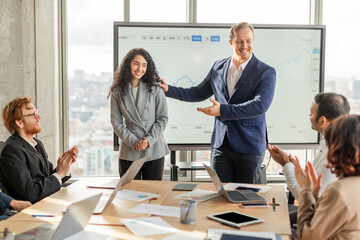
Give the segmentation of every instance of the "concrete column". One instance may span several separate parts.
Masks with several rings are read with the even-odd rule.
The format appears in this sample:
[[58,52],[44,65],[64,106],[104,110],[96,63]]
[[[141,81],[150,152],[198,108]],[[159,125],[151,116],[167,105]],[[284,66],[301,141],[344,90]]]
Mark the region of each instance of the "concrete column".
[[[29,96],[33,98],[34,103],[38,108],[42,118],[40,121],[42,127],[42,131],[38,136],[44,143],[49,156],[49,160],[55,163],[59,154],[58,119],[59,115],[58,98],[58,90],[57,37],[57,0],[29,0],[25,1],[17,0],[0,0],[0,90],[0,105],[1,111],[8,102],[17,97]],[[5,141],[9,135],[1,120],[0,129],[0,140]]]

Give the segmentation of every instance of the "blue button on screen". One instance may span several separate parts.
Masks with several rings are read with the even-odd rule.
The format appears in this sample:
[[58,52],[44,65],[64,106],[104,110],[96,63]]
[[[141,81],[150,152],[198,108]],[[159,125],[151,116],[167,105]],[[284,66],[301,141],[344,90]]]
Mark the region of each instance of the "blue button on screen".
[[220,36],[216,35],[211,35],[211,42],[220,42]]
[[192,35],[192,41],[199,42],[203,41],[202,40],[202,36],[200,35]]

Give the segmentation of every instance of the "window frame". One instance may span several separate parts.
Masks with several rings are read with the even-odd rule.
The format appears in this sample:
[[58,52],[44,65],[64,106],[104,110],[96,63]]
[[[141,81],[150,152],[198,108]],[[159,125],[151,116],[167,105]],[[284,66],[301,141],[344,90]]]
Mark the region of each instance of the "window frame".
[[[59,97],[59,117],[59,150],[61,154],[68,148],[69,140],[69,110],[68,105],[69,101],[68,90],[69,85],[68,81],[67,66],[67,10],[66,8],[68,0],[58,0],[58,69],[59,83],[58,81]],[[309,20],[309,25],[321,25],[323,16],[323,0],[309,0],[310,7]],[[197,23],[197,0],[186,0],[186,23]],[[123,22],[130,22],[130,0],[123,0],[124,7]],[[180,151],[184,161],[196,161],[196,152],[192,151],[189,153],[185,153],[188,151]],[[187,174],[185,180],[192,179],[196,181],[203,180],[195,176],[197,175],[195,170],[192,177],[191,174]],[[305,148],[306,155],[315,156],[315,149]],[[287,146],[281,146],[288,149]],[[307,154],[309,150],[311,154]],[[101,176],[93,176],[97,178]],[[278,175],[274,178],[278,179]]]

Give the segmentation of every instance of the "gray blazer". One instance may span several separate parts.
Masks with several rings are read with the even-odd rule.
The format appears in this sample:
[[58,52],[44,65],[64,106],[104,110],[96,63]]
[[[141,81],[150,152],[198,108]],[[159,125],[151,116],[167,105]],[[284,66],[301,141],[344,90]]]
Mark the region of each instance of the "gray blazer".
[[[137,103],[136,105],[135,100],[131,93],[130,84],[127,94],[121,97],[118,89],[116,87],[111,95],[111,121],[114,131],[121,140],[119,158],[125,160],[134,161],[146,156],[148,157],[148,161],[157,159],[163,157],[169,153],[169,150],[164,138],[163,133],[164,130],[168,121],[168,114],[166,98],[163,90],[156,85],[152,87],[152,92],[150,93],[146,87],[146,83],[140,81],[139,86]],[[145,136],[149,142],[149,145],[147,149],[141,151],[135,150],[136,143]]]

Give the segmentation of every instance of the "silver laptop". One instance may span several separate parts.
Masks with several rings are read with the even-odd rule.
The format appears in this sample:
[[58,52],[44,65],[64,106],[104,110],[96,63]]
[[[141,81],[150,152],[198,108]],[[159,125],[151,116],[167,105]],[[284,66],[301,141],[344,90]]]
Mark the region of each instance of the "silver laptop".
[[216,189],[221,196],[222,196],[230,202],[235,203],[257,203],[266,202],[265,199],[260,196],[253,191],[251,190],[237,190],[229,191],[231,190],[226,191],[223,186],[222,183],[217,174],[213,169],[208,166],[204,164],[203,164],[206,170],[211,178],[212,182],[216,188]]
[[[72,204],[67,208],[61,221],[56,228],[56,224],[47,223],[40,226],[32,229],[26,232],[15,236],[16,240],[34,239],[38,240],[45,239],[59,240],[67,238],[70,239],[74,239],[73,236],[81,236],[80,239],[84,239],[83,237],[87,235],[84,230],[89,221],[96,206],[102,194],[103,193],[98,194],[80,201]],[[97,235],[98,239],[107,239],[107,236],[105,235],[94,233],[90,233],[93,235]]]
[[121,187],[122,186],[132,181],[135,177],[147,159],[147,157],[145,157],[138,160],[133,161],[133,162],[124,175],[121,177],[113,191],[110,197],[106,200],[100,200],[96,207],[94,211],[94,214],[102,214],[111,204],[116,195]]

